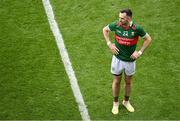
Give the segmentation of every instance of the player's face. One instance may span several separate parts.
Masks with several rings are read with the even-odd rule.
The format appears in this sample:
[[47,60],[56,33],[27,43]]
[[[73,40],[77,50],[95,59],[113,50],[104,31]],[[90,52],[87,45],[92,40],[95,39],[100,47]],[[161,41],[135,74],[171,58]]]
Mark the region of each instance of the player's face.
[[120,13],[119,16],[119,21],[121,21],[123,25],[127,25],[129,21],[129,17],[125,14],[127,13]]

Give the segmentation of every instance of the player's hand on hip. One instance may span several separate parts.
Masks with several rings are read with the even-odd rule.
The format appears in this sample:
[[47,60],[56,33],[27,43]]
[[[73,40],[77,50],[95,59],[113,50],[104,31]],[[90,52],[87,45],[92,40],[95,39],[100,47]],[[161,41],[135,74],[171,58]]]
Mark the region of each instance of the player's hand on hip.
[[133,59],[136,59],[140,57],[140,53],[139,55],[138,51],[135,50],[131,56],[129,56]]
[[119,49],[114,45],[116,44],[110,44],[109,47],[111,49],[112,53],[116,55],[119,54]]

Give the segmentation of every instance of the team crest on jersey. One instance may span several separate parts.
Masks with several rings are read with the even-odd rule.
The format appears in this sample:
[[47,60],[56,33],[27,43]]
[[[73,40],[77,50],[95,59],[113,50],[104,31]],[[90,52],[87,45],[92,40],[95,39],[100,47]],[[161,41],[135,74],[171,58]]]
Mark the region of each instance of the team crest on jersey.
[[132,32],[131,35],[134,36],[134,32]]

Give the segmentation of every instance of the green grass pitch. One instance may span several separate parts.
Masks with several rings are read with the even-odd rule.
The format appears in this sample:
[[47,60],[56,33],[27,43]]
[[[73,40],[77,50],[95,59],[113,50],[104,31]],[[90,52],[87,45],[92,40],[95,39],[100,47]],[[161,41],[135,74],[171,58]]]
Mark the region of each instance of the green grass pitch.
[[[51,0],[57,22],[60,27],[74,70],[76,74],[81,91],[88,108],[89,114],[92,120],[180,120],[180,62],[180,42],[179,40],[180,36],[179,32],[180,28],[179,8],[180,4],[180,0],[88,0]],[[55,119],[60,120],[82,120],[70,86],[69,80],[67,76],[51,31],[48,22],[41,0],[0,0],[0,120],[51,120]],[[118,18],[118,13],[121,8],[131,8],[133,12],[133,19],[138,23],[143,26],[146,31],[150,34],[153,40],[151,45],[145,52],[142,57],[137,60],[137,70],[133,80],[133,87],[130,100],[135,108],[135,113],[130,113],[120,105],[120,113],[115,116],[111,114],[112,100],[112,94],[111,89],[112,77],[110,73],[111,54],[103,38],[102,29],[104,26]],[[124,93],[124,80],[122,80],[120,100],[122,100]],[[143,43],[141,38],[138,45]]]

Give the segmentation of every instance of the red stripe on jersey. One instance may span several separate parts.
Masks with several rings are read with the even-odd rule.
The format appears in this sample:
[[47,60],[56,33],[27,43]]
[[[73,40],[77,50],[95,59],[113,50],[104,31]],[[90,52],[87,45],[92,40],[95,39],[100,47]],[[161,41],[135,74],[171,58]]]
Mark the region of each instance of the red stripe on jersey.
[[131,46],[137,44],[138,40],[138,36],[137,36],[133,38],[126,38],[118,36],[115,34],[115,38],[117,42],[121,45]]

